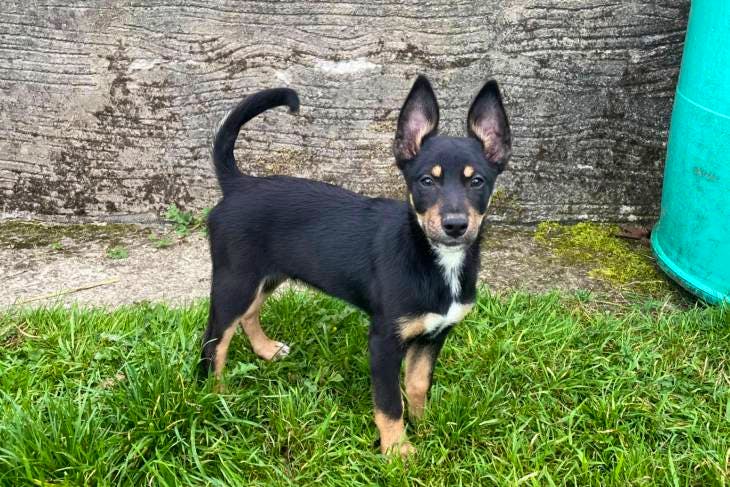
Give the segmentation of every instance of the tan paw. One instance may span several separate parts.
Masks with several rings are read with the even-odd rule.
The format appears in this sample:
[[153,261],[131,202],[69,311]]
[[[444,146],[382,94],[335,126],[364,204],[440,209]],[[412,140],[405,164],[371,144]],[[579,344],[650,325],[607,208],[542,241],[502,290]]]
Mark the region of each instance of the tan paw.
[[395,443],[391,445],[386,448],[381,447],[382,453],[392,459],[399,455],[403,459],[405,459],[412,455],[416,454],[416,449],[411,445],[409,441],[405,440],[404,441]]
[[408,418],[413,422],[417,422],[423,419],[425,411],[425,407],[409,406],[408,413]]
[[290,346],[282,342],[276,342],[277,346],[277,350],[272,358],[272,360],[282,359],[283,358],[289,355],[290,351]]
[[290,352],[290,348],[287,344],[280,342],[275,341],[271,341],[259,350],[255,351],[258,356],[263,359],[267,361],[271,361],[280,359],[286,357]]
[[416,449],[407,441],[399,445],[399,451],[401,458],[405,459],[411,456],[416,454]]

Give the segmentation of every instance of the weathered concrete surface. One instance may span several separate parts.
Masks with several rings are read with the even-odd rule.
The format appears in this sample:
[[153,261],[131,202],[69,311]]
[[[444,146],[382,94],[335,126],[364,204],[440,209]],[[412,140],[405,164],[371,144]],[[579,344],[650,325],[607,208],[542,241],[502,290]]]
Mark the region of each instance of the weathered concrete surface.
[[255,121],[242,135],[238,154],[245,171],[255,174],[285,173],[321,179],[372,195],[398,195],[403,192],[389,151],[397,112],[416,72],[430,75],[442,102],[442,131],[461,134],[469,99],[488,76],[500,80],[513,126],[514,158],[495,203],[495,219],[527,222],[545,219],[652,219],[658,211],[665,138],[682,47],[689,0],[539,0],[320,2],[149,0],[50,0],[44,1],[4,0],[0,12],[0,211],[87,218],[154,215],[173,201],[188,208],[210,206],[218,196],[208,157],[209,132],[228,107],[252,90],[285,84],[299,90],[302,100],[302,116],[293,118],[278,110]]
[[[50,225],[21,221],[7,220],[0,223],[0,312],[15,305],[39,306],[55,303],[112,306],[148,301],[182,304],[209,296],[211,267],[207,239],[197,230],[180,239],[167,225]],[[494,292],[506,294],[518,290],[534,293],[559,292],[565,296],[591,293],[593,302],[620,303],[654,301],[670,301],[676,304],[694,305],[696,299],[672,284],[660,290],[628,285],[612,284],[595,273],[596,264],[564,259],[549,246],[536,241],[534,227],[492,224],[487,227],[481,250],[480,282]],[[124,249],[127,257],[114,259],[109,248]],[[305,286],[290,281],[282,289],[292,286],[301,290]],[[661,276],[663,282],[672,283],[666,276]]]
[[[111,239],[102,231],[73,234],[56,241],[52,231],[46,239],[20,231],[9,241],[0,237],[0,310],[16,304],[35,306],[55,303],[112,306],[147,301],[182,304],[208,296],[210,287],[210,258],[206,239],[198,231],[182,240],[173,237],[174,245],[160,250],[148,237],[148,232],[165,233],[159,226],[131,230],[122,235],[116,233]],[[524,227],[494,226],[488,229],[487,238],[483,246],[481,280],[494,291],[503,292],[518,289],[533,292],[588,290],[600,292],[608,290],[605,284],[588,276],[588,269],[577,265],[567,266],[552,257],[551,252],[533,241],[533,230]],[[110,259],[106,253],[110,245],[123,246],[128,252],[128,257],[120,260]],[[56,245],[47,245],[52,239]]]

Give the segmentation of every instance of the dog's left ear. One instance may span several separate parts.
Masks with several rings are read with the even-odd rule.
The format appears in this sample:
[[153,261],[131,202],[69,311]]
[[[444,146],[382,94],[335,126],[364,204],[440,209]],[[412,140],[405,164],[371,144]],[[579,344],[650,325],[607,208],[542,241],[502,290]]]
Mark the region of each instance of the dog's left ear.
[[401,169],[408,160],[414,158],[420,150],[422,142],[429,136],[436,133],[439,120],[439,107],[434,92],[428,79],[424,75],[419,75],[400,111],[393,148],[397,164]]
[[502,99],[497,82],[491,79],[482,88],[474,100],[469,110],[467,120],[468,134],[481,142],[485,156],[490,164],[494,165],[498,172],[502,172],[511,156],[511,133],[506,113],[503,106]]

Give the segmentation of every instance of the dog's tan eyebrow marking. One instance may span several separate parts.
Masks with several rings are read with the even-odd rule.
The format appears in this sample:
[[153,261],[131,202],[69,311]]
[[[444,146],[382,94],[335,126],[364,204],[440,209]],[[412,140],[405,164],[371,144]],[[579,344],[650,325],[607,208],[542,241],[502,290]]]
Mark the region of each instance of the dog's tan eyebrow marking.
[[433,176],[438,178],[441,177],[443,171],[441,165],[436,164],[431,170],[431,173]]
[[474,173],[475,172],[473,167],[470,165],[468,165],[464,167],[463,173],[466,178],[470,178]]

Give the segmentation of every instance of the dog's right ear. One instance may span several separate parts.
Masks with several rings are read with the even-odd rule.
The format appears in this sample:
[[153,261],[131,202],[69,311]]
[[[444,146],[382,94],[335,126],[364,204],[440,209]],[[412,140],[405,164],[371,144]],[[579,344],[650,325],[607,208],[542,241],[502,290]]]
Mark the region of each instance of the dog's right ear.
[[503,171],[512,154],[511,133],[507,115],[503,105],[502,97],[496,80],[490,80],[482,88],[474,100],[468,112],[467,121],[468,134],[481,142],[484,154],[490,164],[497,169],[499,174]]
[[420,74],[415,81],[399,115],[393,149],[397,164],[401,168],[409,160],[414,158],[418,153],[425,138],[436,133],[439,120],[439,109],[435,94],[428,79]]

